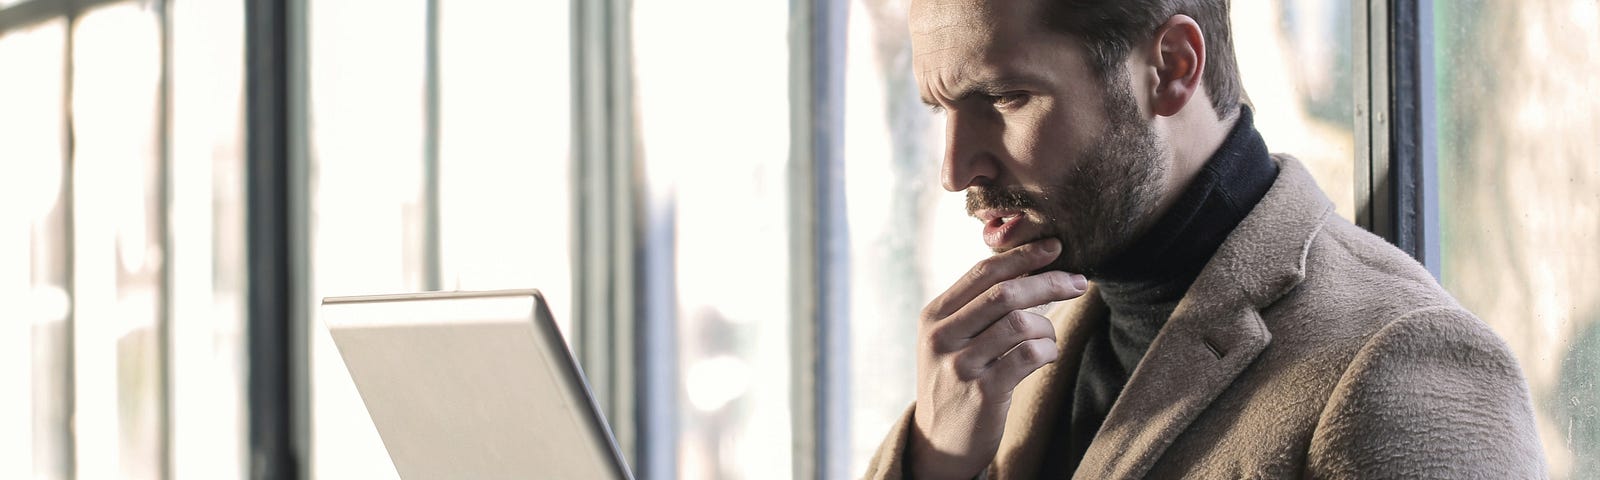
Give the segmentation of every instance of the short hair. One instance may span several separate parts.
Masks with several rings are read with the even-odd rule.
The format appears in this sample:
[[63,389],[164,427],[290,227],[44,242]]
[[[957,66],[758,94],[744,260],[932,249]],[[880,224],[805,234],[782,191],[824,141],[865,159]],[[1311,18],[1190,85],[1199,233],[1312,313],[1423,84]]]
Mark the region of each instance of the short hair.
[[1084,43],[1092,66],[1108,83],[1134,46],[1148,38],[1159,26],[1175,15],[1184,14],[1194,19],[1201,28],[1205,44],[1206,66],[1202,81],[1219,118],[1230,118],[1239,107],[1243,93],[1230,32],[1229,0],[1035,0],[1042,2],[1042,13],[1046,28],[1074,37]]

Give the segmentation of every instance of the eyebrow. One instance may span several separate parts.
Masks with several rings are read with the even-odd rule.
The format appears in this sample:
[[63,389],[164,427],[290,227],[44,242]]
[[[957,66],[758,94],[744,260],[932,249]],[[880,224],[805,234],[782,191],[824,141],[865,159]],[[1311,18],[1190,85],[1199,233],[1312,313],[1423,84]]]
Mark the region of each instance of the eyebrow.
[[[1029,74],[1008,74],[999,76],[993,79],[973,81],[968,83],[956,91],[952,103],[959,103],[977,94],[993,94],[1017,89],[1029,85],[1037,85],[1042,83],[1039,77]],[[942,111],[945,107],[928,96],[923,95],[919,98],[923,104],[936,111]]]

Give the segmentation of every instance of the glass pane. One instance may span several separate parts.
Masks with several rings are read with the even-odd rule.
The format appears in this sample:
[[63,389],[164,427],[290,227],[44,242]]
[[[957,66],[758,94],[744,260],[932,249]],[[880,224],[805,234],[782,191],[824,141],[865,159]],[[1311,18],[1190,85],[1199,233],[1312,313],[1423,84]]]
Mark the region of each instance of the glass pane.
[[1553,478],[1600,478],[1600,319],[1600,143],[1600,43],[1600,14],[1594,1],[1553,2],[1435,2],[1439,196],[1442,222],[1442,281],[1453,294],[1503,336],[1519,358],[1530,383],[1539,430]]
[[[865,471],[866,463],[892,423],[914,399],[916,319],[923,305],[988,253],[965,213],[963,194],[945,194],[938,181],[944,122],[922,105],[912,72],[905,3],[897,0],[851,0],[848,27],[845,168],[851,255],[851,472]],[[1345,218],[1354,218],[1353,166],[1354,162],[1350,3],[1333,0],[1236,2],[1231,16],[1241,74],[1257,112],[1257,126],[1273,151],[1292,153],[1306,164]]]
[[243,135],[243,2],[238,0],[170,3],[171,51],[169,216],[171,237],[171,321],[170,332],[172,476],[178,479],[242,478],[246,476],[246,415],[245,404],[246,358],[244,332],[245,301]]
[[164,268],[161,164],[158,152],[158,97],[161,74],[161,41],[157,16],[144,5],[120,4],[88,12],[74,28],[72,95],[74,144],[73,197],[75,349],[74,367],[76,404],[77,475],[83,478],[163,478],[165,385],[159,323],[162,310]]
[[1335,205],[1338,213],[1349,220],[1355,220],[1354,168],[1355,164],[1352,41],[1352,9],[1360,3],[1341,0],[1271,0],[1259,2],[1235,2],[1232,7],[1232,30],[1241,77],[1256,114],[1256,126],[1272,151],[1290,154],[1301,161]]
[[[422,168],[426,13],[424,0],[355,0],[308,3],[311,149],[312,301],[328,296],[416,291],[424,287],[423,229],[424,224]],[[319,478],[395,478],[392,463],[325,328],[314,317],[311,326],[313,475]]]
[[[769,478],[791,472],[790,352],[789,339],[787,166],[789,153],[788,64],[788,5],[784,2],[752,2],[744,0],[695,0],[687,1],[639,1],[634,4],[633,44],[642,158],[649,188],[645,194],[653,214],[665,215],[675,231],[677,366],[681,388],[678,399],[641,399],[678,404],[677,475],[681,478]],[[739,19],[733,22],[706,22],[706,18]]]
[[0,179],[0,259],[0,303],[20,307],[0,323],[0,478],[66,479],[71,469],[72,447],[69,425],[71,340],[67,329],[70,312],[67,221],[64,145],[65,22],[57,20],[0,35],[0,64],[7,67],[7,74],[0,76],[0,157],[6,158],[7,172]]
[[922,104],[910,64],[911,50],[904,2],[893,0],[851,0],[846,64],[845,173],[851,256],[851,453],[851,473],[865,472],[866,463],[890,427],[914,400],[916,319],[924,304],[989,252],[965,212],[964,195],[946,193],[940,185],[939,171],[943,150],[944,121]]
[[440,2],[440,180],[442,286],[446,289],[479,290],[507,288],[539,288],[545,295],[558,322],[566,332],[571,316],[570,191],[569,128],[570,107],[569,68],[570,62],[568,2],[505,2],[494,0],[449,0]]

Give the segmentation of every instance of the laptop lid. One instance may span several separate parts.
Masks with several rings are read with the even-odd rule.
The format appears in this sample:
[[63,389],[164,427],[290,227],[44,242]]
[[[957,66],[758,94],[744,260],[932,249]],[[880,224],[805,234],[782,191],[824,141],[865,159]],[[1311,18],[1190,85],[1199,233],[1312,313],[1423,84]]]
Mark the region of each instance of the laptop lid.
[[541,295],[534,289],[481,292],[455,292],[324,298],[322,316],[396,469],[406,479],[455,478],[632,478],[603,418]]

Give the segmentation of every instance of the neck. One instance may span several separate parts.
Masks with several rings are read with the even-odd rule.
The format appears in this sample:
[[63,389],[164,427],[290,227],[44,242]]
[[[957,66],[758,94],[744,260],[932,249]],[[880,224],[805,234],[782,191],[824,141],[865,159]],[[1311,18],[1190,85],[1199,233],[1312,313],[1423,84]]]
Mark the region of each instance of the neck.
[[1193,280],[1224,240],[1265,194],[1277,176],[1277,167],[1258,132],[1254,129],[1250,111],[1242,110],[1223,140],[1181,190],[1173,196],[1175,200],[1143,233],[1120,252],[1109,257],[1095,273],[1096,279],[1124,281],[1139,280],[1179,281],[1186,285]]
[[[1165,192],[1153,216],[1157,219],[1171,209],[1181,196],[1186,187],[1192,184],[1206,164],[1222,147],[1241,117],[1242,108],[1230,116],[1219,120],[1219,115],[1211,108],[1189,108],[1171,117],[1160,117],[1156,127],[1174,150],[1170,153],[1172,175],[1168,177]],[[1209,107],[1209,100],[1202,93],[1190,101]]]

